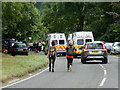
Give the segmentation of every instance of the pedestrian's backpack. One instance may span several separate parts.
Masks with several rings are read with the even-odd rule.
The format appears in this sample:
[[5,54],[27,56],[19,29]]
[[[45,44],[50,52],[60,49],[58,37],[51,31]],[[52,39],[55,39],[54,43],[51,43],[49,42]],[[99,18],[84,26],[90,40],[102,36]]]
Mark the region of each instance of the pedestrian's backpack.
[[74,56],[74,48],[70,48],[68,47],[67,55],[72,56]]
[[55,56],[55,47],[53,46],[51,47],[50,48],[50,56]]

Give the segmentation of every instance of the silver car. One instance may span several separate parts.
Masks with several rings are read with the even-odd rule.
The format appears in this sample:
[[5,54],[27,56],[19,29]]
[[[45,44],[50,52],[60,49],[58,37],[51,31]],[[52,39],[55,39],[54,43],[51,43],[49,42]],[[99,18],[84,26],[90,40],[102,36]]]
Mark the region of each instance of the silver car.
[[102,63],[106,64],[108,62],[107,55],[107,50],[102,42],[88,42],[87,44],[86,42],[84,49],[82,50],[81,57],[81,61],[82,63],[86,63],[86,61],[95,60],[101,60],[102,62]]
[[105,43],[105,46],[108,52],[109,54],[112,47],[113,43],[107,43],[109,42]]
[[111,49],[110,54],[115,54],[113,55],[120,53],[120,42],[114,42]]

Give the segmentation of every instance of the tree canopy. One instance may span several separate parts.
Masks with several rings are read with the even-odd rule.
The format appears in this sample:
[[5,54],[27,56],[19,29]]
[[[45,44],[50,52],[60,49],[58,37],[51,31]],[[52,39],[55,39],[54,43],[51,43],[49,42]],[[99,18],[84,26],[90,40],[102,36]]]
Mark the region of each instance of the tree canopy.
[[41,40],[45,40],[46,38],[46,34],[48,33],[59,32],[63,32],[67,35],[70,33],[77,31],[92,31],[94,35],[95,40],[102,40],[110,42],[119,41],[120,41],[120,3],[110,2],[106,3],[108,2],[3,2],[2,5],[2,22],[3,38],[14,38],[20,40],[28,40],[30,36],[31,38],[32,36],[32,41]]

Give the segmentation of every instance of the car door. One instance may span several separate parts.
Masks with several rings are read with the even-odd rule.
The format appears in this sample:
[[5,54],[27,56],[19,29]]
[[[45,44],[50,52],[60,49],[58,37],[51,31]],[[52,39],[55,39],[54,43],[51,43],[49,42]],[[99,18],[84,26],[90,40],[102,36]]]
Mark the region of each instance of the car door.
[[114,44],[113,42],[111,49],[112,54],[114,50]]

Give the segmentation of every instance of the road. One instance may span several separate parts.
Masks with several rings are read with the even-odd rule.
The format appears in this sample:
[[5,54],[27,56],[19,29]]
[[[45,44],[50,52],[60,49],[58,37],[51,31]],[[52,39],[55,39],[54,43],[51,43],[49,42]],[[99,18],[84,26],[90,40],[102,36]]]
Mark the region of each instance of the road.
[[18,81],[13,83],[9,83],[8,88],[118,88],[118,57],[110,56],[108,56],[109,63],[107,64],[100,64],[97,62],[96,61],[87,63],[88,64],[82,64],[80,60],[80,58],[75,58],[73,63],[72,70],[71,72],[67,72],[66,67],[66,58],[64,57],[57,57],[55,64],[55,72],[48,72],[48,69],[47,69],[42,72],[38,74],[33,76],[32,78],[24,79],[22,81]]

